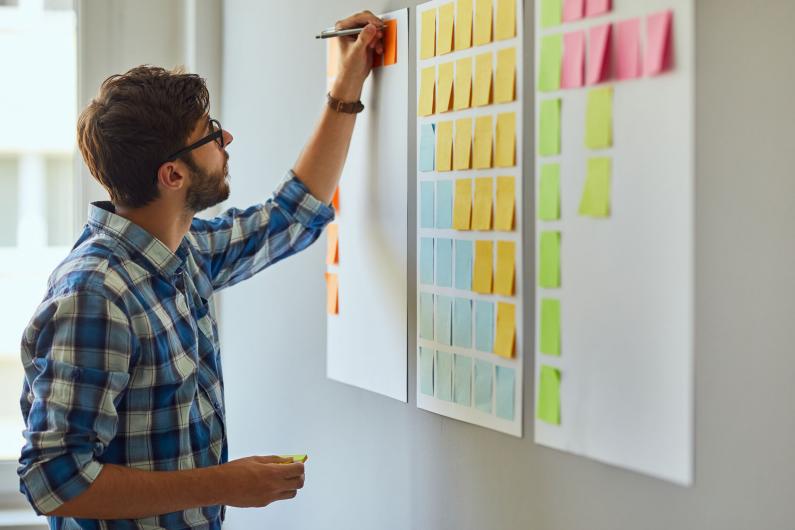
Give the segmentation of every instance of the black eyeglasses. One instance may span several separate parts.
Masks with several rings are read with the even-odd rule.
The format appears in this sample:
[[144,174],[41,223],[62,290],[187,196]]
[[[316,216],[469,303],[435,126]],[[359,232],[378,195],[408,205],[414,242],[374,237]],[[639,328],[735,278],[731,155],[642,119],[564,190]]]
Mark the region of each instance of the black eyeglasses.
[[171,162],[183,155],[212,141],[216,141],[222,149],[225,147],[224,132],[219,122],[214,119],[210,119],[209,122],[210,133],[206,136],[194,143],[178,151],[167,158],[163,163],[167,162]]

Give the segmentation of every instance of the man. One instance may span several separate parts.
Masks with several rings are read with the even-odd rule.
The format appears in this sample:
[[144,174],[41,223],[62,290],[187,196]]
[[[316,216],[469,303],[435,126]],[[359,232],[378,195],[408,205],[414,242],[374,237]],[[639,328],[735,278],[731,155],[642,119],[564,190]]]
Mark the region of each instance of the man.
[[335,214],[329,205],[341,173],[354,126],[356,105],[375,53],[382,53],[381,20],[366,11],[339,22],[337,28],[366,27],[359,36],[340,41],[340,69],[320,121],[296,164],[268,201],[241,211],[233,208],[211,221],[194,218],[194,214],[228,198],[226,149],[233,136],[208,116],[208,90],[198,76],[144,66],[105,80],[98,96],[83,112],[78,123],[78,146],[92,174],[108,192],[112,202],[92,204],[88,224],[69,256],[52,274],[45,298],[25,331],[22,346],[25,380],[21,402],[26,429],[19,470],[21,489],[38,513],[48,515],[51,528],[220,528],[224,506],[255,507],[294,497],[304,483],[304,465],[284,458],[256,456],[228,462],[218,336],[209,308],[213,291],[232,285],[313,243]]

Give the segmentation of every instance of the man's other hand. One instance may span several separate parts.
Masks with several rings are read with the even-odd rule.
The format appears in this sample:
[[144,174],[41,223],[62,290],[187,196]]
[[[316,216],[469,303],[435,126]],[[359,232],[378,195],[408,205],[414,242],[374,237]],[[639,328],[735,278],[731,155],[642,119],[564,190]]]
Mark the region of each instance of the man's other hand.
[[223,497],[223,504],[236,507],[264,507],[275,501],[291,499],[297,495],[297,491],[304,486],[305,476],[304,463],[293,463],[292,458],[283,458],[275,456],[253,456],[232,461],[220,467],[224,482],[225,493]]

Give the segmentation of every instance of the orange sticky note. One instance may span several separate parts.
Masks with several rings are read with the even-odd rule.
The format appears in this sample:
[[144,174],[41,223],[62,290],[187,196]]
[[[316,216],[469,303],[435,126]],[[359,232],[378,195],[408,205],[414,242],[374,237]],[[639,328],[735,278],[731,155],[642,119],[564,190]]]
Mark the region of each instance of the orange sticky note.
[[455,182],[454,212],[453,213],[453,228],[457,230],[470,230],[472,198],[472,179],[460,179]]
[[503,49],[497,52],[497,61],[494,94],[494,103],[502,103],[514,101],[515,97],[516,57],[516,49],[512,47]]
[[439,79],[437,87],[436,108],[436,113],[442,113],[451,110],[453,90],[454,74],[454,62],[439,63],[438,72]]
[[515,126],[516,116],[514,112],[498,113],[496,128],[496,140],[495,167],[511,167],[515,165]]
[[507,296],[513,296],[514,292],[515,261],[516,249],[515,242],[511,241],[497,241],[497,251],[496,268],[494,286],[494,293]]
[[418,112],[420,116],[428,116],[434,114],[434,100],[436,69],[433,65],[432,67],[423,68],[421,74],[421,79],[419,99]]
[[332,200],[332,205],[334,209],[338,214],[340,210],[340,193],[339,186],[337,186],[334,193]]
[[515,192],[515,180],[513,176],[498,176],[496,180],[496,200],[495,223],[495,230],[506,231],[512,231],[514,226]]
[[474,266],[472,288],[474,292],[485,294],[492,293],[493,252],[493,242],[488,240],[477,240],[475,243],[475,249]]
[[456,61],[455,72],[454,107],[455,110],[461,110],[469,108],[471,103],[472,73],[472,59],[468,57]]
[[329,273],[325,273],[327,289],[327,314],[336,315],[339,313],[338,278],[338,274]]
[[478,55],[475,59],[475,78],[473,94],[473,106],[483,106],[491,104],[492,72],[492,53],[488,52]]
[[472,35],[473,7],[472,0],[458,0],[457,5],[457,9],[455,25],[455,50],[461,50],[470,48],[472,43]]
[[492,0],[476,0],[474,20],[474,38],[475,46],[478,46],[490,43],[492,39]]
[[428,59],[435,56],[436,28],[436,14],[437,10],[435,8],[422,12],[421,44],[420,59]]
[[385,20],[385,27],[383,31],[383,42],[384,50],[382,55],[374,54],[373,59],[374,57],[373,67],[393,65],[397,63],[397,19]]
[[436,47],[436,55],[443,55],[451,52],[453,48],[454,9],[455,5],[451,2],[439,7],[439,24]]
[[338,244],[339,225],[335,223],[327,225],[327,252],[326,263],[330,265],[337,264],[339,259]]
[[437,141],[436,144],[436,170],[441,172],[444,171],[452,171],[453,121],[446,121],[437,123],[436,132]]
[[473,167],[476,169],[486,169],[492,167],[492,143],[493,119],[491,115],[476,117],[475,127],[474,148]]
[[516,34],[516,0],[497,0],[495,32],[495,40],[503,40],[513,38]]
[[497,302],[496,332],[494,342],[494,353],[507,358],[512,358],[514,355],[515,333],[516,319],[514,304],[503,302]]
[[465,170],[471,168],[471,153],[472,131],[472,118],[462,118],[455,121],[455,136],[454,159],[454,170]]
[[472,230],[491,230],[492,204],[493,179],[489,177],[475,178],[475,193],[473,213],[472,226]]

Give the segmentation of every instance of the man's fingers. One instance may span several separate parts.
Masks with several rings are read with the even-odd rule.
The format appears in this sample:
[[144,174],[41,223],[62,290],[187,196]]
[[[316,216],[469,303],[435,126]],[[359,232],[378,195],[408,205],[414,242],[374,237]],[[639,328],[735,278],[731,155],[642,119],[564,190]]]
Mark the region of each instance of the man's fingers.
[[294,479],[298,477],[304,476],[305,472],[303,463],[297,462],[299,463],[293,463],[283,464],[279,466],[281,473],[282,478],[286,479]]
[[286,480],[284,488],[287,490],[296,490],[304,488],[305,478],[303,475],[299,477]]
[[287,490],[289,491],[285,491],[278,494],[277,495],[275,500],[286,500],[295,498],[297,494],[297,490]]
[[293,462],[292,458],[286,458],[272,455],[270,456],[257,456],[253,457],[257,463],[268,464],[285,464]]
[[377,27],[381,27],[384,23],[382,19],[379,18],[369,11],[364,11],[351,16],[337,22],[335,26],[336,29],[346,29],[362,27],[368,24],[372,24]]

